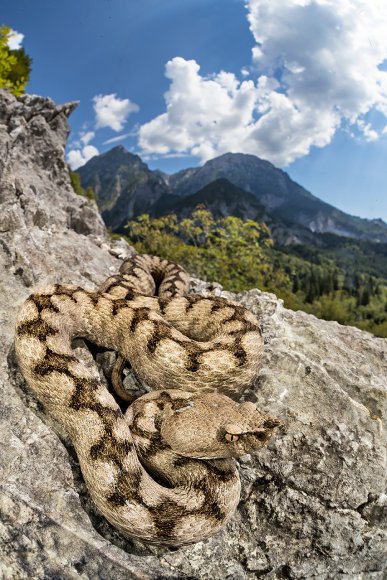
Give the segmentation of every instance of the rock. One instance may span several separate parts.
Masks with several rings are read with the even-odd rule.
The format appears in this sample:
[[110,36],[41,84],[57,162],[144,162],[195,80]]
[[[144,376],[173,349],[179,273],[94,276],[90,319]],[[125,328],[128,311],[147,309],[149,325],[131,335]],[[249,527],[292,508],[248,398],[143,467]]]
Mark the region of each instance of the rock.
[[[27,96],[17,99],[0,90],[0,266],[2,274],[0,282],[0,346],[2,354],[0,368],[0,578],[142,578],[156,577],[161,568],[166,579],[179,576],[167,563],[160,567],[159,559],[148,550],[145,558],[137,555],[142,553],[142,548],[135,549],[130,542],[125,542],[126,552],[118,547],[121,541],[112,530],[110,539],[101,537],[89,518],[98,519],[89,506],[86,512],[82,504],[87,497],[76,463],[51,428],[52,423],[26,389],[24,381],[18,372],[12,346],[17,309],[34,288],[53,282],[64,281],[90,287],[98,285],[109,275],[117,271],[123,259],[134,251],[123,241],[110,242],[94,203],[73,193],[64,159],[64,148],[68,132],[66,117],[73,109],[73,104],[57,107],[48,99]],[[57,430],[65,445],[70,446],[66,435]]]
[[[26,95],[17,100],[5,91],[1,91],[0,120],[0,166],[1,194],[0,201],[2,208],[0,223],[0,233],[19,231],[25,235],[35,229],[47,228],[73,230],[78,233],[104,235],[105,228],[97,209],[96,204],[81,196],[74,196],[64,158],[64,146],[68,134],[67,115],[78,105],[74,102],[57,108],[50,99]],[[23,220],[19,211],[20,206],[23,211]]]
[[[50,100],[26,96],[18,100],[0,91],[0,259],[2,275],[0,286],[1,405],[0,410],[0,578],[115,578],[210,578],[249,579],[256,578],[383,579],[387,571],[385,430],[387,371],[387,341],[350,327],[320,320],[303,313],[286,310],[274,295],[254,290],[233,296],[218,285],[192,280],[192,289],[201,294],[222,295],[245,305],[261,319],[266,346],[262,371],[256,384],[244,396],[284,420],[284,426],[257,457],[245,456],[240,462],[242,496],[238,511],[226,529],[206,542],[173,550],[145,545],[122,537],[96,511],[89,499],[70,440],[30,393],[19,372],[13,350],[14,321],[18,307],[33,289],[57,280],[96,288],[133,251],[124,241],[110,242],[93,203],[72,193],[63,154],[67,131],[66,117],[74,105],[56,106]],[[105,371],[114,360],[110,354],[98,357]]]

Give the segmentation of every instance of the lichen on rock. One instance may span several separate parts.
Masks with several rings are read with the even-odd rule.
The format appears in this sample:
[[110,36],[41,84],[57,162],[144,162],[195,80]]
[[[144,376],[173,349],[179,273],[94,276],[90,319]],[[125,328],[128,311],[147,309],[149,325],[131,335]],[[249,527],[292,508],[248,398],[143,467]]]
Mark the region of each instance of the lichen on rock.
[[174,550],[149,546],[123,538],[97,513],[89,499],[72,446],[25,386],[16,364],[12,346],[16,310],[34,288],[53,282],[75,283],[89,288],[97,286],[108,276],[117,271],[122,259],[133,251],[124,241],[110,241],[94,203],[73,193],[64,158],[64,148],[68,132],[67,118],[75,104],[58,107],[50,100],[28,95],[17,99],[0,90],[0,261],[2,274],[0,290],[0,341],[2,356],[0,371],[0,578],[228,578],[232,579],[269,578],[385,578],[387,567],[386,437],[384,427],[387,403],[387,341],[353,328],[320,320],[304,313],[286,310],[276,296],[255,290],[232,296],[219,286],[193,280],[192,287],[197,293],[222,295],[241,302],[261,319],[265,341],[264,363],[259,379],[244,395],[284,420],[284,427],[259,455],[241,459],[242,497],[237,513],[226,529],[207,541]]

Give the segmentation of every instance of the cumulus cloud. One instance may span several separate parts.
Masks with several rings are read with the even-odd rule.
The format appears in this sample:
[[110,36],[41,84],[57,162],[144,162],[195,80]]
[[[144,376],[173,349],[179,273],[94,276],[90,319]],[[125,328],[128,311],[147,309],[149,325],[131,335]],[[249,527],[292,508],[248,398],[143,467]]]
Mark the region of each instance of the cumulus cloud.
[[128,99],[121,99],[115,94],[102,95],[98,95],[93,98],[95,115],[96,115],[96,129],[101,128],[108,127],[117,132],[122,130],[130,113],[139,111],[139,108],[137,104],[133,103]]
[[166,94],[167,111],[141,127],[139,131],[139,143],[145,152],[164,154],[174,151],[180,153],[188,151],[192,154],[207,159],[216,155],[217,150],[238,150],[245,137],[246,128],[252,123],[256,97],[256,88],[252,81],[239,82],[235,75],[223,71],[211,78],[204,78],[199,74],[200,66],[194,61],[177,57],[167,63],[166,76],[171,79],[170,89]]
[[67,160],[72,170],[75,170],[82,166],[93,157],[99,154],[99,150],[94,146],[89,144],[95,136],[95,131],[86,131],[84,130],[79,133],[79,138],[71,144],[72,148],[67,154]]
[[99,150],[95,146],[91,145],[86,145],[79,149],[73,149],[68,152],[67,156],[67,160],[72,170],[75,170],[82,166],[93,157],[99,154]]
[[85,146],[89,144],[92,139],[94,139],[95,136],[95,132],[93,131],[86,131],[88,132],[81,133],[80,139],[81,143]]
[[11,32],[8,38],[8,43],[7,43],[10,50],[17,50],[21,48],[24,37],[24,35],[14,30],[11,30]]
[[[283,166],[308,153],[312,146],[323,147],[329,143],[340,126],[353,127],[367,140],[376,140],[379,136],[377,129],[370,124],[366,114],[375,109],[387,117],[387,72],[381,66],[387,58],[387,3],[376,0],[371,3],[366,0],[247,0],[248,20],[255,42],[252,52],[252,62],[242,70],[242,81],[233,74],[225,72],[209,76],[201,75],[198,63],[178,57],[166,63],[166,76],[171,80],[169,90],[165,95],[166,111],[141,127],[139,133],[139,143],[145,153],[167,154],[188,152],[205,160],[227,151],[252,153]],[[255,69],[255,81],[245,79],[248,71],[253,79]]]
[[[72,142],[70,150],[67,155],[67,160],[72,170],[75,170],[82,166],[93,157],[100,154],[98,148],[89,143],[95,138],[97,130],[105,127],[109,127],[115,131],[120,131],[125,124],[130,113],[138,111],[139,107],[128,99],[117,98],[116,94],[110,94],[108,95],[98,95],[93,98],[93,105],[95,113],[95,121],[94,130],[84,130],[80,132],[77,139]],[[107,140],[102,144],[108,144],[116,142],[137,134],[137,131],[124,134]]]

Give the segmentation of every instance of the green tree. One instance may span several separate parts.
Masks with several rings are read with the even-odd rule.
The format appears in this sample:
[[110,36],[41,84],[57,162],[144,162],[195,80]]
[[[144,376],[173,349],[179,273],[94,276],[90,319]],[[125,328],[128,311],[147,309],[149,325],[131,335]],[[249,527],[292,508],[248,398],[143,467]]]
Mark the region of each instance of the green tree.
[[278,288],[291,291],[289,278],[283,270],[277,270],[270,264],[266,251],[272,244],[269,229],[263,224],[259,224],[251,220],[244,222],[240,218],[230,217],[215,219],[209,210],[200,205],[190,216],[179,223],[175,214],[153,219],[147,214],[141,216],[127,224],[129,238],[138,251],[156,254],[182,264],[190,271],[205,279],[218,281],[229,290],[238,291],[258,286],[267,290]]
[[383,337],[387,337],[387,278],[376,278],[366,273],[341,269],[331,256],[316,255],[313,259],[290,254],[288,249],[274,249],[268,228],[264,225],[250,220],[245,222],[233,216],[217,219],[203,206],[198,206],[192,214],[180,222],[175,214],[154,218],[146,214],[128,223],[129,238],[139,252],[155,254],[179,263],[192,273],[203,279],[220,282],[226,289],[237,292],[255,287],[273,292],[284,301],[285,307],[295,310],[303,310],[318,317],[353,325]]
[[15,96],[19,96],[24,93],[30,75],[32,62],[31,58],[26,54],[23,48],[15,50],[10,49],[8,44],[12,32],[11,28],[4,25],[0,27],[0,87],[9,91]]
[[26,54],[24,47],[16,50],[12,51],[12,55],[16,57],[16,62],[14,66],[9,73],[9,79],[15,87],[21,79],[24,85],[23,90],[29,79],[31,73],[32,65],[32,60],[30,56]]
[[79,195],[86,197],[91,200],[96,201],[96,196],[95,192],[91,186],[87,187],[86,189],[82,187],[79,173],[69,170],[70,180],[74,191]]

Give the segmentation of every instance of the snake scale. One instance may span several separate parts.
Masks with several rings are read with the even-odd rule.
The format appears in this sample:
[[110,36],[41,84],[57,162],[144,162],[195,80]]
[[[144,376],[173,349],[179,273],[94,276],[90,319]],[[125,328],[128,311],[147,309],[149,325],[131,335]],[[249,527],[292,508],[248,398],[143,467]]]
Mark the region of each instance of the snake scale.
[[[36,292],[27,299],[19,312],[15,338],[16,351],[20,367],[29,386],[51,415],[61,424],[72,440],[89,493],[102,515],[124,535],[152,543],[178,546],[203,540],[221,529],[231,518],[239,502],[240,480],[234,458],[261,449],[279,424],[277,419],[258,410],[252,402],[236,403],[241,393],[257,377],[263,346],[260,328],[254,315],[241,306],[222,298],[188,294],[189,277],[180,266],[154,256],[136,255],[123,263],[118,274],[107,279],[98,291],[89,291],[77,286],[55,284]],[[114,350],[131,365],[136,375],[150,386],[152,391],[136,399],[123,413],[116,394],[109,391],[100,380],[97,368],[86,364],[76,354],[71,342],[79,336],[103,348]]]

